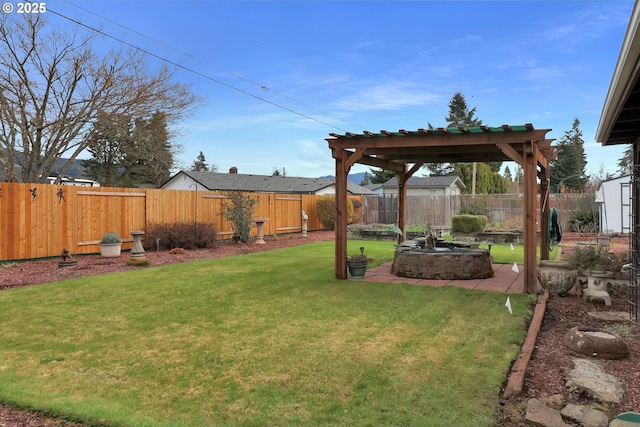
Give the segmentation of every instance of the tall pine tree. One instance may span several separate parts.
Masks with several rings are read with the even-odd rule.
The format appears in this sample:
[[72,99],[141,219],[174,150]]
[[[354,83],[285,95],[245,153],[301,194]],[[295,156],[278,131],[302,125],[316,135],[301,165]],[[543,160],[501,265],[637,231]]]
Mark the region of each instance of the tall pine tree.
[[[467,104],[464,95],[460,92],[456,92],[453,96],[449,103],[449,114],[445,119],[447,122],[447,127],[477,127],[482,125],[482,120],[476,117],[476,107],[470,109]],[[492,162],[483,164],[487,167],[480,167],[476,164],[475,173],[476,185],[475,189],[476,193],[502,193],[506,191],[506,185],[503,178],[498,173],[503,162]],[[437,176],[458,175],[464,183],[469,192],[473,190],[474,172],[474,163],[462,164],[427,163],[426,167],[430,172],[430,176]],[[428,124],[428,129],[434,129],[430,122]]]
[[585,173],[587,163],[582,136],[582,132],[579,127],[580,123],[579,119],[575,118],[573,122],[571,130],[565,132],[563,136],[559,141],[556,147],[557,155],[556,159],[551,162],[550,167],[550,183],[552,191],[558,189],[558,185],[562,183],[562,188],[580,192],[584,191],[588,180]]
[[209,165],[207,164],[205,156],[201,150],[199,153],[191,168],[191,171],[198,172],[209,172]]
[[121,169],[124,156],[124,151],[131,142],[132,132],[132,122],[131,117],[124,115],[99,112],[97,118],[87,136],[88,150],[92,157],[82,161],[85,176],[98,182],[103,186],[111,187],[120,185]]

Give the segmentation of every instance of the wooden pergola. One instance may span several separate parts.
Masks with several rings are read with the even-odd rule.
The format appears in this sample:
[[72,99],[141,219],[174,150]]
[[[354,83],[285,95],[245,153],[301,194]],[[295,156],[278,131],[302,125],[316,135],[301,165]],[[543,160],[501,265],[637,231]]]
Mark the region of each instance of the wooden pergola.
[[[434,130],[420,129],[413,131],[402,130],[391,132],[383,130],[378,133],[366,131],[361,134],[347,133],[343,135],[333,134],[327,140],[335,162],[336,175],[335,272],[337,279],[347,279],[347,176],[352,166],[357,163],[396,172],[398,184],[398,213],[397,224],[404,234],[398,237],[398,242],[403,241],[406,235],[407,217],[407,180],[426,163],[494,162],[501,161],[516,161],[524,171],[523,209],[524,213],[524,245],[525,293],[537,292],[536,258],[537,238],[536,228],[538,191],[545,198],[549,184],[549,161],[555,158],[555,147],[551,145],[552,139],[547,139],[546,134],[552,129],[534,129],[532,123],[520,126],[439,128]],[[548,202],[540,206],[541,253],[542,259],[548,259],[548,234],[547,225],[549,209]],[[536,184],[539,177],[540,185]]]

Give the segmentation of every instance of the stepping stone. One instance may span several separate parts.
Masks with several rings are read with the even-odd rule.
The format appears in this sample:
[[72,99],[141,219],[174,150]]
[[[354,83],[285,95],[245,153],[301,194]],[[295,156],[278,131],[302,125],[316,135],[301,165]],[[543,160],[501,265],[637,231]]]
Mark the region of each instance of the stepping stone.
[[567,404],[561,411],[562,418],[568,419],[573,422],[575,422],[584,427],[607,427],[609,424],[609,419],[605,413],[585,406],[572,404]]
[[614,376],[606,373],[597,361],[585,359],[573,359],[574,369],[565,373],[567,387],[575,387],[586,392],[593,397],[605,402],[616,403],[621,403],[624,394],[622,381]]
[[562,419],[560,412],[547,406],[537,399],[533,398],[528,401],[526,410],[525,421],[528,425],[550,427],[570,427],[570,424],[565,423]]
[[620,322],[630,321],[631,320],[628,312],[608,311],[600,311],[596,312],[588,312],[587,314],[591,317],[607,321]]

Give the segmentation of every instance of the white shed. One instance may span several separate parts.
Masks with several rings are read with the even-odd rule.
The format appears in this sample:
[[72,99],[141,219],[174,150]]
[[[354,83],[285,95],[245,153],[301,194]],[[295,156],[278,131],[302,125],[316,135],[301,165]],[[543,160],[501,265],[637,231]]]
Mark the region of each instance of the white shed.
[[630,191],[630,185],[631,175],[626,175],[618,178],[603,181],[598,188],[595,199],[595,203],[599,204],[600,220],[600,232],[605,233],[630,233],[630,208],[631,204]]

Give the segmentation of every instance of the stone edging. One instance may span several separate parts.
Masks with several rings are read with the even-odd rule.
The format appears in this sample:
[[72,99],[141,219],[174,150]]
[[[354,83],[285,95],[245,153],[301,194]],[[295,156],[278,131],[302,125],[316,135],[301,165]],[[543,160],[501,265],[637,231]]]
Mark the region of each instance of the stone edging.
[[525,378],[527,367],[533,353],[544,315],[549,294],[546,289],[543,294],[539,295],[534,312],[533,317],[519,355],[513,364],[510,372],[508,380],[503,393],[503,398],[506,399],[518,395],[523,391]]

